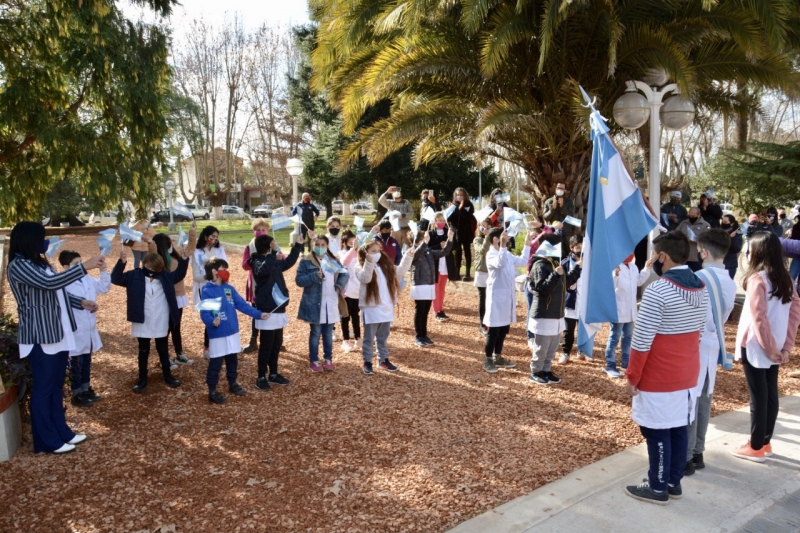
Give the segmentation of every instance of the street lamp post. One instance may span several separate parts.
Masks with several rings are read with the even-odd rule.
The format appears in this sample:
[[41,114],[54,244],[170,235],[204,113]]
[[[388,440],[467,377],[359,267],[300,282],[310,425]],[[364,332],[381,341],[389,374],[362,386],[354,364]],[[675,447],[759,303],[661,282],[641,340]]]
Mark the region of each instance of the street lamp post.
[[[285,168],[292,178],[292,207],[298,204],[298,177],[303,173],[303,164],[301,160],[296,158],[292,158],[287,160]],[[295,229],[297,230],[300,224],[295,224]]]
[[172,180],[167,180],[164,185],[165,188],[168,194],[169,212],[170,221],[167,228],[171,231],[174,231],[176,226],[173,219],[172,200],[172,194],[175,187],[175,182]]
[[[658,210],[661,204],[660,145],[661,125],[672,130],[681,130],[689,126],[694,119],[695,108],[692,102],[680,95],[676,83],[664,85],[668,80],[665,73],[656,71],[654,76],[649,76],[648,83],[636,80],[626,82],[627,90],[615,103],[613,112],[614,118],[618,124],[627,129],[638,129],[650,119],[650,141],[648,198],[653,209]],[[652,248],[652,240],[659,234],[656,227],[650,234],[650,245]],[[670,93],[674,94],[664,102],[664,96]]]

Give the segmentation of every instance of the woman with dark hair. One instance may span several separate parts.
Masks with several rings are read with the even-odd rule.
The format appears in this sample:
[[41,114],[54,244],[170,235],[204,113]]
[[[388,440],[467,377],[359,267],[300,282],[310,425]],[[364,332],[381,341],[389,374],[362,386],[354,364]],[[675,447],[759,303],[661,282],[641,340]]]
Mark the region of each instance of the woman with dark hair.
[[[429,206],[435,213],[441,210],[439,204],[436,200],[433,190],[424,189],[421,193],[420,219],[419,228],[421,230],[426,231],[430,229],[429,225],[430,225],[429,221],[422,216],[425,211]],[[399,264],[399,257],[398,262]]]
[[731,239],[731,245],[728,252],[725,257],[723,263],[731,278],[735,280],[735,276],[738,266],[738,261],[743,245],[743,237],[738,223],[733,215],[727,214],[722,217],[722,222],[720,227],[728,233]]
[[65,378],[69,351],[76,348],[74,333],[77,327],[73,309],[97,310],[97,303],[69,295],[64,288],[84,277],[88,271],[99,267],[104,264],[102,256],[93,257],[58,274],[54,272],[44,255],[48,246],[43,225],[36,222],[19,222],[13,229],[10,236],[10,248],[7,272],[9,284],[17,303],[18,317],[18,340],[20,357],[28,359],[34,381],[30,404],[34,452],[66,453],[74,450],[76,445],[86,440],[86,436],[75,434],[67,425],[64,413],[62,390]]
[[765,229],[770,231],[776,235],[779,238],[783,237],[785,232],[783,227],[780,223],[777,210],[775,207],[771,206],[766,209],[762,215],[764,221]]
[[[212,258],[222,259],[227,261],[227,257],[224,249],[219,242],[219,232],[216,227],[209,225],[203,228],[197,240],[196,248],[192,256],[191,263],[193,278],[193,290],[192,301],[196,306],[201,300],[200,292],[206,281],[205,264]],[[208,359],[208,349],[209,343],[208,332],[204,330],[204,357]]]
[[722,210],[720,206],[714,202],[712,202],[706,194],[701,194],[698,202],[698,206],[702,218],[707,222],[708,222],[711,228],[715,228],[720,227],[720,220],[722,217]]
[[749,241],[749,267],[743,283],[746,295],[737,331],[735,357],[742,361],[750,398],[751,429],[749,442],[731,451],[734,456],[756,462],[764,462],[765,458],[773,455],[771,444],[779,408],[778,375],[780,365],[788,362],[790,352],[794,345],[800,318],[800,300],[785,265],[779,238],[772,232],[756,232]]
[[456,240],[454,248],[455,254],[455,274],[459,276],[463,257],[465,262],[466,272],[463,281],[472,281],[470,274],[470,269],[472,265],[472,253],[471,246],[477,227],[477,222],[473,205],[466,190],[462,186],[455,189],[453,197],[453,204],[456,208],[450,216],[447,221],[456,233]]

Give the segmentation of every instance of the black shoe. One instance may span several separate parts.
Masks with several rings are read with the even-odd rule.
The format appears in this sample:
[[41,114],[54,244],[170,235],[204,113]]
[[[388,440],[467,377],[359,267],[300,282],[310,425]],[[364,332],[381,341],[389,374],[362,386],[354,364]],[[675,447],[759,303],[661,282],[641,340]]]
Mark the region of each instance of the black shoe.
[[133,388],[133,392],[137,393],[141,393],[143,391],[147,388],[148,382],[147,378],[140,378],[137,382],[135,386]]
[[694,463],[696,471],[705,468],[705,466],[702,453],[698,454],[694,454],[692,460]]
[[545,373],[549,384],[557,384],[561,383],[562,380],[556,376],[553,372],[549,371]]
[[78,407],[89,407],[93,405],[94,401],[87,396],[86,392],[80,392],[80,393],[73,395],[71,399],[71,404]]
[[690,476],[694,474],[696,470],[696,466],[694,462],[690,459],[686,464],[684,468],[683,475],[686,476]]
[[[682,499],[682,489],[680,484],[673,487],[668,486],[667,492],[670,499]],[[644,478],[642,482],[649,482],[648,478]]]
[[542,385],[547,385],[548,383],[547,373],[543,371],[539,371],[541,372],[531,373],[529,380],[535,383]]
[[261,376],[256,379],[255,383],[255,387],[260,390],[265,391],[267,391],[271,389],[271,387],[266,377],[265,376]]
[[422,337],[423,343],[424,341],[427,346],[431,346],[435,344],[429,337],[425,336],[426,337]]
[[498,371],[494,363],[494,359],[491,357],[486,357],[483,364],[483,370],[491,374],[497,373]]
[[267,379],[270,384],[274,384],[284,386],[290,385],[290,380],[287,379],[280,374],[270,374]]
[[248,345],[245,346],[242,351],[244,353],[249,353],[257,350],[258,349],[257,342],[257,337],[251,337]]
[[435,320],[439,321],[440,322],[444,322],[449,320],[449,318],[444,312],[440,312],[435,314]]
[[164,378],[164,382],[170,387],[172,388],[176,388],[180,386],[181,382],[173,377],[169,376],[170,377]]
[[462,281],[467,282],[473,281],[473,278],[468,274],[462,278]]
[[625,494],[635,499],[660,505],[668,505],[670,497],[667,491],[657,493],[650,488],[649,481],[644,481],[643,483],[637,486],[629,486],[625,487]]
[[287,350],[288,349],[284,346],[286,345],[281,345],[280,350],[280,352],[286,352]]
[[415,340],[415,346],[425,348],[423,347],[427,347],[427,343],[425,342],[423,337],[417,337]]
[[237,396],[242,396],[246,395],[246,390],[239,384],[237,383],[233,383],[235,384],[229,386],[229,392]]
[[95,392],[90,386],[87,391],[84,392],[85,395],[94,402],[98,402],[103,398]]
[[372,362],[365,362],[363,365],[363,373],[367,375],[372,375],[374,374]]
[[385,370],[391,372],[396,372],[398,369],[398,367],[392,364],[388,359],[384,360],[379,363],[379,367],[383,370]]
[[217,391],[216,390],[211,393],[210,393],[208,398],[211,403],[218,404],[223,404],[227,402],[227,398],[222,395]]

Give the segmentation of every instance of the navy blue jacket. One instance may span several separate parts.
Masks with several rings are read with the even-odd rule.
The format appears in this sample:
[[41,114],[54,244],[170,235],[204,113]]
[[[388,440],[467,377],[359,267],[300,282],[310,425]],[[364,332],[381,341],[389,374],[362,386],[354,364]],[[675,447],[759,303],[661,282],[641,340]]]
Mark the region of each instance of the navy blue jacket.
[[[126,264],[119,259],[111,273],[111,282],[115,285],[126,287],[127,295],[127,321],[135,323],[144,323],[145,319],[144,313],[145,299],[145,274],[140,268],[124,272]],[[174,288],[175,284],[183,280],[186,275],[189,262],[188,258],[179,260],[177,270],[168,273],[166,269],[155,276],[161,283],[168,304],[171,324],[177,324],[179,320],[177,302]]]
[[283,295],[289,298],[289,291],[282,273],[291,268],[296,263],[303,248],[302,244],[295,243],[287,257],[281,260],[273,253],[264,255],[258,254],[250,255],[249,262],[255,283],[255,307],[263,312],[272,313],[285,313],[289,300],[278,308],[272,297],[273,288],[277,285]]
[[[576,308],[577,300],[577,287],[574,289],[569,288],[576,283],[575,282],[570,285],[566,287],[565,308],[574,310]],[[570,258],[568,257],[561,260],[561,265],[565,272],[570,272]],[[578,279],[580,276],[581,268],[575,266],[578,273]]]

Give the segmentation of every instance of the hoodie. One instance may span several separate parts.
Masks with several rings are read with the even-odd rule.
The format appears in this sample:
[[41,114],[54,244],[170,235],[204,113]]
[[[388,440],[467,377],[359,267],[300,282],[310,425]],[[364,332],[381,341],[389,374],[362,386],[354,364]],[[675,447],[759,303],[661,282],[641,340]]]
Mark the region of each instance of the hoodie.
[[644,291],[633,337],[631,355],[627,372],[628,382],[642,391],[651,392],[672,392],[690,389],[696,386],[700,368],[699,339],[705,325],[708,296],[704,283],[686,266],[679,266],[669,270],[659,279],[648,286]]

